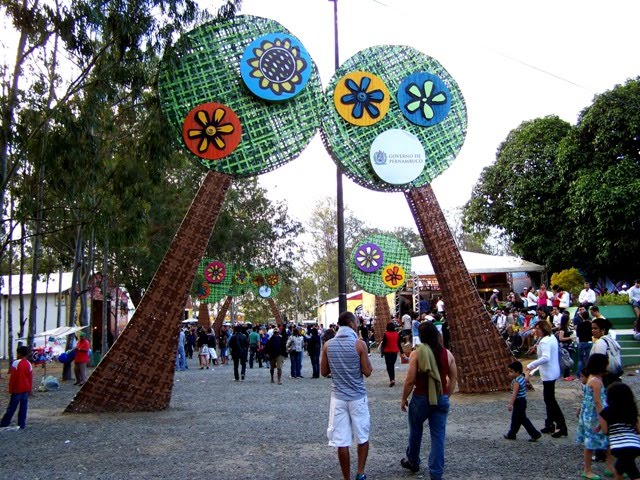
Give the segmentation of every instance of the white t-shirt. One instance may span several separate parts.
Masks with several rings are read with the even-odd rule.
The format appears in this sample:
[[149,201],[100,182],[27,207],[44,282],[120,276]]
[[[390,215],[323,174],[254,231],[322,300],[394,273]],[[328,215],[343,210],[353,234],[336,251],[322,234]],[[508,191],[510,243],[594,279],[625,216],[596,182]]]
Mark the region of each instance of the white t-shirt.
[[402,316],[403,328],[403,329],[408,330],[410,330],[412,325],[411,326],[412,321],[410,315],[406,314]]
[[443,300],[439,300],[436,305],[437,305],[437,311],[440,312],[444,312],[444,302]]

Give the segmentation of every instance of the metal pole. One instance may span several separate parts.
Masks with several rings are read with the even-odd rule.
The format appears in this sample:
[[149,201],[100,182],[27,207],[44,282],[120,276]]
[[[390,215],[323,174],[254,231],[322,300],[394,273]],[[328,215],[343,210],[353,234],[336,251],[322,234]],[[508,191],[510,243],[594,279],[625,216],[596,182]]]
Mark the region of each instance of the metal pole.
[[[339,312],[342,313],[347,310],[346,285],[345,250],[344,221],[344,208],[342,178],[342,173],[339,167],[337,167],[336,177],[337,195],[337,238],[338,256],[338,284]],[[340,67],[339,56],[338,27],[338,0],[328,0],[334,3],[334,53],[335,71]]]

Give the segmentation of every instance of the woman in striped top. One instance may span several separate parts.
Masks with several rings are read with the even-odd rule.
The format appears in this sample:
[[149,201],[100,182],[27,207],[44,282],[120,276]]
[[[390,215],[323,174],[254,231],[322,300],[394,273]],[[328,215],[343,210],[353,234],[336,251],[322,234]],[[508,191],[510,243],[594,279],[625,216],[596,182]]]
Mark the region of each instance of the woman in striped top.
[[599,421],[602,432],[609,435],[611,453],[616,458],[615,467],[616,478],[622,478],[625,473],[632,480],[640,479],[640,473],[635,463],[635,459],[640,453],[640,424],[637,406],[632,390],[625,384],[621,382],[616,382],[608,386],[606,394],[607,406],[600,413]]

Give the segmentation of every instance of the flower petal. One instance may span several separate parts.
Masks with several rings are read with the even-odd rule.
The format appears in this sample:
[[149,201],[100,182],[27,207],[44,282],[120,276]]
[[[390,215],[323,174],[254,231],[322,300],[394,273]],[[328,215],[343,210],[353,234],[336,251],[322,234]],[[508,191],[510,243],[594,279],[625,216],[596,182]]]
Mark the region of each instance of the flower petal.
[[342,104],[352,104],[356,102],[356,98],[354,94],[349,94],[342,96],[340,100]]
[[356,102],[352,112],[352,116],[355,118],[361,118],[363,114],[363,106],[361,102]]
[[446,102],[446,95],[443,93],[438,93],[431,99],[431,103],[434,104],[438,104]]
[[207,112],[203,110],[199,110],[196,114],[195,119],[197,123],[206,128],[209,124],[209,120]]
[[359,87],[358,86],[352,79],[348,78],[345,82],[345,85],[351,92],[356,93],[359,91]]
[[369,87],[371,82],[371,78],[365,76],[363,77],[362,78],[360,84],[360,91],[365,92],[366,92]]
[[234,127],[233,124],[222,124],[224,125],[220,125],[216,128],[217,132],[221,133],[226,134],[232,133],[234,131]]
[[407,88],[406,92],[416,98],[420,98],[422,97],[422,93],[416,84],[412,84]]
[[220,150],[224,149],[226,145],[224,141],[221,136],[216,135],[213,139],[216,145]]
[[420,108],[421,102],[420,100],[416,100],[416,101],[411,102],[404,107],[408,110],[408,111],[412,113],[419,109]]
[[205,152],[208,148],[209,144],[208,139],[206,136],[203,136],[198,147],[198,151],[202,153],[203,152]]
[[429,80],[424,83],[423,88],[425,97],[429,98],[430,97],[433,90],[434,85],[433,81]]
[[425,103],[423,107],[423,114],[426,120],[431,120],[434,116],[434,112],[430,105],[427,103]]
[[375,90],[373,91],[368,93],[369,97],[369,100],[377,103],[383,100],[384,98],[384,93],[380,90]]
[[220,108],[217,108],[214,112],[214,121],[215,125],[218,125],[220,121],[224,118],[225,114],[225,113],[224,109]]
[[377,118],[380,114],[380,110],[375,106],[369,103],[365,103],[365,107],[367,111],[372,118]]

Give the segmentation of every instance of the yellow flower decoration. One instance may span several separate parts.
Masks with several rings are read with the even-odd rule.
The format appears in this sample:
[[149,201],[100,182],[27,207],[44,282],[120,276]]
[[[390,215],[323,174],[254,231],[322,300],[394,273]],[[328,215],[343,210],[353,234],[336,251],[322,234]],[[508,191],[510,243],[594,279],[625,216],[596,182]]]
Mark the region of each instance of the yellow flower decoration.
[[400,265],[394,264],[389,264],[383,268],[381,276],[384,283],[387,287],[394,288],[399,288],[405,283],[406,277],[404,269]]

